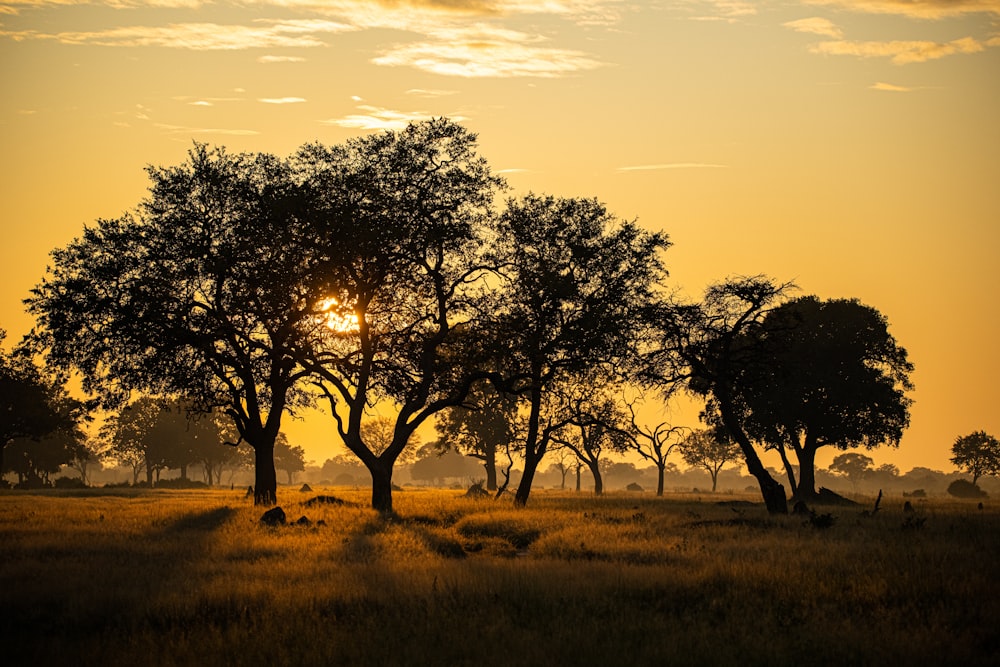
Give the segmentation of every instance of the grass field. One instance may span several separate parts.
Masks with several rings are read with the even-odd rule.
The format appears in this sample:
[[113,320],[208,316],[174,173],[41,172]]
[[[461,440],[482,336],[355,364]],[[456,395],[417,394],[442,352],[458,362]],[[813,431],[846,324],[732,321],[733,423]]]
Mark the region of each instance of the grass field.
[[[0,500],[0,661],[6,665],[853,665],[1000,665],[1000,512],[996,506],[931,500],[905,515],[901,498],[886,498],[876,516],[863,516],[860,508],[818,508],[835,516],[833,526],[819,529],[803,517],[769,517],[751,496],[603,497],[537,491],[527,509],[516,510],[509,503],[466,499],[458,491],[408,491],[395,494],[396,517],[388,519],[364,507],[367,493],[342,489],[286,490],[278,497],[291,522],[305,515],[310,525],[259,526],[260,510],[234,491],[2,492]],[[322,492],[356,504],[306,506],[304,502]]]

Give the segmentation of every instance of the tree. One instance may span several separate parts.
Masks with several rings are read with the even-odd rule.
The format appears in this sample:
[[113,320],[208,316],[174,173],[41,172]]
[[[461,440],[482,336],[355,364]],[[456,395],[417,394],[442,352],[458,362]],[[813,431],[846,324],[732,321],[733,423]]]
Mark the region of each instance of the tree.
[[440,483],[449,478],[460,478],[465,479],[474,477],[478,471],[478,465],[468,457],[454,450],[446,450],[442,451],[431,445],[421,448],[417,455],[417,459],[410,468],[410,475],[415,480]]
[[[860,447],[871,449],[884,445],[897,446],[909,421],[910,400],[905,393],[913,387],[908,378],[913,369],[906,352],[889,333],[887,319],[876,310],[855,300],[839,299],[823,301],[811,295],[786,302],[766,314],[759,328],[744,335],[759,337],[764,361],[748,368],[742,382],[734,389],[745,408],[743,424],[750,436],[780,451],[796,498],[807,500],[815,498],[815,453],[822,447],[832,446],[844,451]],[[784,449],[793,450],[798,462],[799,479],[797,483]]]
[[103,457],[102,445],[99,440],[93,440],[84,438],[80,447],[75,450],[74,455],[67,463],[68,467],[76,471],[80,474],[80,480],[85,485],[90,485],[90,479],[89,475],[93,465],[96,466],[97,470],[101,470],[101,461]]
[[587,370],[623,371],[635,356],[642,311],[650,305],[666,272],[659,256],[670,245],[664,234],[643,232],[633,221],[618,222],[598,201],[591,199],[569,199],[531,195],[510,202],[497,223],[495,256],[502,269],[501,283],[491,307],[499,369],[510,381],[510,388],[527,403],[525,433],[523,442],[524,470],[514,501],[520,507],[527,503],[534,475],[550,444],[553,434],[569,421],[550,409],[547,419],[542,407],[557,404],[551,397]]
[[717,411],[720,423],[739,446],[750,474],[756,478],[769,514],[786,514],[788,507],[784,488],[765,468],[745,427],[747,409],[742,399],[744,385],[767,360],[755,332],[760,329],[761,321],[791,285],[776,285],[764,277],[757,276],[732,279],[709,287],[701,303],[664,302],[647,312],[650,320],[659,330],[660,344],[649,351],[644,375],[652,382],[669,389],[679,385],[712,403],[707,412]]
[[17,475],[19,485],[35,488],[50,485],[50,475],[59,472],[63,466],[69,464],[73,459],[81,456],[85,446],[85,437],[80,429],[72,430],[57,430],[42,438],[15,438],[8,446],[9,453],[5,460],[5,472],[10,471]]
[[491,385],[482,383],[475,386],[463,404],[445,410],[439,414],[436,424],[440,448],[445,449],[454,448],[462,454],[482,461],[486,474],[486,489],[493,492],[497,491],[497,455],[499,448],[511,444],[516,437],[518,425],[518,403],[515,396],[498,391]]
[[958,437],[953,445],[951,462],[960,469],[964,470],[973,476],[972,484],[975,485],[982,475],[1000,475],[1000,440],[981,430],[965,436]]
[[668,464],[666,459],[674,448],[678,446],[679,440],[671,442],[672,438],[678,438],[691,430],[687,427],[681,426],[674,426],[667,422],[661,422],[652,427],[638,424],[634,402],[626,404],[629,414],[629,423],[622,432],[625,437],[624,445],[627,450],[637,453],[643,458],[653,463],[657,471],[657,497],[662,497],[664,490],[664,480]]
[[624,435],[624,415],[617,404],[607,391],[593,390],[593,385],[588,383],[588,391],[595,391],[596,396],[576,397],[571,399],[569,407],[570,415],[568,423],[552,435],[553,443],[574,453],[580,461],[586,465],[594,478],[594,495],[602,495],[604,490],[603,482],[602,465],[605,461],[602,457],[606,450],[623,451],[627,441]]
[[293,483],[293,479],[294,473],[303,471],[305,468],[305,453],[302,447],[290,445],[286,437],[283,433],[279,433],[275,443],[274,456],[276,469],[286,471],[289,486]]
[[712,480],[712,493],[717,490],[718,474],[725,464],[738,459],[741,453],[739,446],[728,435],[722,428],[711,428],[693,431],[679,443],[678,450],[686,463],[691,466],[701,468],[708,472]]
[[[4,458],[9,446],[17,439],[40,440],[49,436],[66,435],[76,438],[78,434],[79,422],[87,416],[87,406],[69,396],[58,376],[43,371],[32,361],[30,349],[19,346],[9,353],[5,352],[0,347],[0,474],[10,469]],[[24,459],[28,450],[35,450],[34,446],[22,442],[18,469],[24,469]],[[0,328],[0,346],[6,337],[6,332]]]
[[873,472],[872,467],[874,463],[872,458],[862,454],[854,452],[851,452],[835,456],[829,467],[831,471],[844,477],[850,481],[856,493],[858,482],[864,479]]
[[[328,402],[338,433],[347,448],[361,460],[372,476],[372,507],[386,513],[392,513],[392,469],[418,427],[444,408],[461,403],[478,375],[467,370],[477,311],[474,300],[486,287],[486,268],[478,251],[484,245],[485,223],[494,192],[502,183],[476,153],[476,136],[444,118],[409,125],[405,130],[366,136],[332,148],[316,145],[303,148],[296,157],[301,180],[312,196],[316,235],[306,261],[326,296],[323,310],[326,326],[314,329],[310,341],[299,350],[298,362],[311,373],[315,385]],[[391,444],[376,453],[361,429],[367,408],[379,403],[395,405]]]
[[197,143],[183,165],[167,168],[149,167],[150,195],[132,213],[85,228],[82,236],[52,254],[53,266],[25,303],[37,319],[36,341],[56,368],[80,370],[85,392],[99,393],[106,408],[118,408],[131,390],[153,395],[183,396],[204,411],[219,407],[233,420],[242,439],[256,451],[255,503],[275,503],[276,483],[272,452],[282,413],[305,403],[308,398],[295,390],[302,373],[290,353],[304,326],[314,325],[313,298],[302,275],[310,268],[297,245],[303,231],[303,201],[286,162],[265,154],[232,154]]

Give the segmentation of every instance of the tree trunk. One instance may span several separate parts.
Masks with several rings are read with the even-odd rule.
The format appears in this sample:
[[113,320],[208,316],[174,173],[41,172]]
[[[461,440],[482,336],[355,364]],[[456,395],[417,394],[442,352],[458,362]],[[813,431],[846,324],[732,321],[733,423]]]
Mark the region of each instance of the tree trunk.
[[581,464],[577,464],[575,470],[576,474],[575,487],[575,492],[580,492],[582,484],[581,474],[582,466]]
[[794,471],[782,445],[777,448],[779,455],[785,468],[788,479],[789,480],[792,497],[797,497],[799,488],[799,484],[796,483]]
[[371,463],[366,465],[372,478],[372,498],[371,502],[372,508],[385,515],[391,515],[393,511],[392,486],[392,464],[375,457]]
[[276,504],[276,490],[277,484],[273,453],[273,439],[272,441],[251,443],[254,447],[255,461],[254,505],[268,506]]
[[515,497],[514,502],[515,506],[522,507],[526,505],[530,494],[531,487],[535,473],[544,453],[544,449],[542,452],[534,453],[525,452],[525,467]]
[[180,473],[181,471],[180,479],[184,480],[188,480],[187,473],[187,465],[185,464],[180,467]]
[[599,465],[595,460],[593,463],[588,463],[588,467],[592,474],[594,481],[594,492],[595,496],[599,496],[603,494],[603,480],[600,472]]
[[795,489],[794,497],[799,500],[808,500],[815,499],[817,495],[815,488],[815,458],[816,448],[808,443],[797,452],[799,463],[799,481],[797,489]]
[[657,467],[658,474],[657,489],[656,493],[657,497],[662,497],[664,492],[665,464],[658,464]]
[[716,493],[717,489],[718,470],[709,469],[712,482],[712,493]]
[[725,395],[717,393],[716,398],[718,402],[723,422],[730,434],[740,447],[744,455],[748,471],[757,479],[768,514],[788,514],[788,507],[784,487],[772,477],[763,465],[753,445],[742,428],[732,409],[732,404]]
[[153,485],[153,469],[147,460],[146,467],[146,476],[147,486],[152,487]]
[[497,491],[496,449],[494,446],[486,448],[484,459],[484,467],[486,474],[486,487],[487,491],[493,492]]

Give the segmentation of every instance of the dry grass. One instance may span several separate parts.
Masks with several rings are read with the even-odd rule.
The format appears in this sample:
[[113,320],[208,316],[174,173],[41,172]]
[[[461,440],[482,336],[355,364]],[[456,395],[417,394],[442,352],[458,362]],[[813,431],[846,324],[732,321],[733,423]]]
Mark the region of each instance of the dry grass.
[[0,632],[4,664],[185,665],[218,664],[317,665],[788,664],[999,664],[1000,514],[993,506],[932,501],[918,509],[919,522],[902,512],[902,499],[888,499],[875,517],[862,517],[857,509],[830,508],[837,521],[823,530],[798,517],[769,518],[758,504],[723,505],[708,497],[593,497],[551,492],[534,494],[530,508],[463,498],[455,491],[409,491],[396,495],[397,516],[389,520],[364,507],[367,493],[340,489],[317,489],[355,504],[304,506],[311,495],[288,491],[280,498],[291,522],[305,515],[312,525],[265,528],[257,524],[261,512],[234,491],[195,491],[5,493],[0,496]]

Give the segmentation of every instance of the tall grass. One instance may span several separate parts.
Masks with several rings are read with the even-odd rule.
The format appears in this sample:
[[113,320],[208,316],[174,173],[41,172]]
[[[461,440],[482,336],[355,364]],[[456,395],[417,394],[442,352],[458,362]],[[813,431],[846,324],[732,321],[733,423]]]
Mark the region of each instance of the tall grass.
[[259,525],[260,512],[238,493],[226,491],[151,491],[105,495],[98,490],[77,494],[8,492],[0,495],[0,657],[4,664],[163,665],[300,665],[807,664],[998,664],[1000,607],[1000,513],[991,505],[933,502],[921,506],[916,516],[902,513],[902,499],[888,499],[876,516],[862,516],[858,509],[830,508],[837,520],[824,530],[799,517],[771,517],[752,503],[718,504],[715,498],[687,496],[664,498],[538,493],[528,508],[464,498],[454,491],[410,491],[394,497],[397,515],[388,519],[366,508],[363,492],[322,489],[354,504],[306,506],[310,494],[287,493],[281,500],[291,522],[305,515],[310,524],[269,528]]

